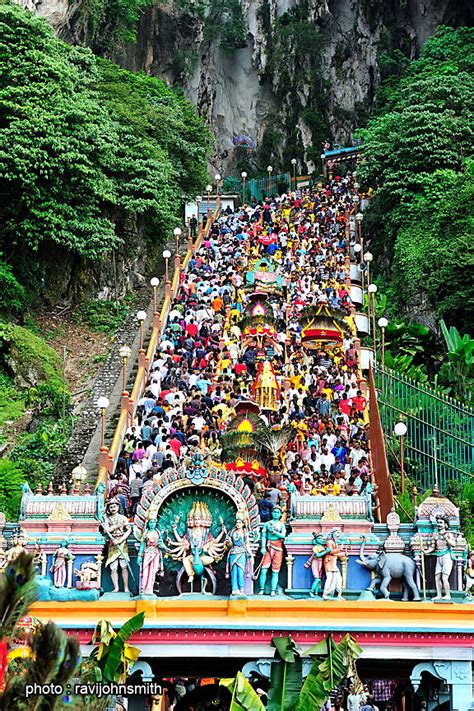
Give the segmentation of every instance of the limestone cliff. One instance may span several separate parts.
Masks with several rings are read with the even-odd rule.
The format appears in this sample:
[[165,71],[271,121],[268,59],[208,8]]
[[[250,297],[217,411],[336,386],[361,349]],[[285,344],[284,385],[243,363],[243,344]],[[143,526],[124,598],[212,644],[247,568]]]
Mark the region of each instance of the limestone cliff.
[[459,25],[473,21],[471,5],[460,0],[276,0],[221,0],[216,4],[209,0],[156,0],[142,15],[138,23],[137,41],[119,49],[104,42],[100,32],[108,22],[99,23],[93,36],[86,32],[87,8],[84,0],[71,3],[66,0],[18,0],[47,18],[63,38],[90,44],[128,68],[147,72],[183,86],[185,92],[216,132],[218,139],[217,168],[224,169],[246,157],[234,149],[232,138],[237,134],[247,134],[257,141],[259,148],[251,159],[263,165],[269,160],[287,168],[292,154],[305,159],[300,169],[317,170],[321,141],[328,137],[345,144],[371,107],[376,86],[387,71],[393,71],[394,51],[401,50],[405,56],[413,57],[440,23]]

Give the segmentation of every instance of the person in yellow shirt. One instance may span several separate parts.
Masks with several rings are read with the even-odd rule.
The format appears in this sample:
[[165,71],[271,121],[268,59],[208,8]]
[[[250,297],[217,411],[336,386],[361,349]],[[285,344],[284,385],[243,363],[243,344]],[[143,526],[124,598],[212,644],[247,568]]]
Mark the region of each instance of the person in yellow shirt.
[[323,488],[324,493],[328,496],[337,496],[339,495],[341,490],[339,485],[335,484],[337,483],[330,482]]

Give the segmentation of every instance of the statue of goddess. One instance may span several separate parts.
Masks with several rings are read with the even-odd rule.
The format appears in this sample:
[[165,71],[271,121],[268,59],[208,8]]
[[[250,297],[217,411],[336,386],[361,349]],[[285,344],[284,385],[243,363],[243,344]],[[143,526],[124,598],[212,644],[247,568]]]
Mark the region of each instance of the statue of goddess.
[[137,562],[140,568],[140,590],[144,595],[154,595],[154,586],[157,575],[164,576],[162,553],[160,547],[162,540],[160,532],[156,530],[156,519],[150,519],[147,524],[139,549],[137,558]]
[[250,573],[249,569],[253,558],[253,554],[250,546],[249,535],[243,518],[237,517],[234,529],[230,532],[230,537],[232,544],[228,554],[226,576],[231,578],[232,595],[244,594],[245,575]]
[[53,554],[52,564],[50,568],[50,572],[53,573],[53,578],[54,586],[58,588],[63,588],[66,582],[67,568],[67,561],[72,559],[73,556],[69,550],[67,540],[63,540],[60,545]]

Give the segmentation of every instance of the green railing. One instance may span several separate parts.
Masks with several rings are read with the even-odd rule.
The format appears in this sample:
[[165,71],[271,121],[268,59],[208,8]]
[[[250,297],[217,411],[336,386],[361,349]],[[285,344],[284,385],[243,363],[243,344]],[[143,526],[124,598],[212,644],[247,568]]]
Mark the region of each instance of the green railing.
[[246,193],[250,195],[250,199],[255,197],[258,202],[269,195],[276,195],[284,192],[288,190],[290,186],[290,173],[283,173],[281,174],[271,174],[270,181],[267,177],[259,179],[250,179],[247,184]]
[[395,424],[402,418],[407,427],[407,433],[404,439],[404,448],[409,472],[417,485],[425,489],[432,488],[437,480],[440,492],[445,491],[447,482],[454,480],[462,483],[473,481],[474,437],[474,409],[465,406],[452,398],[444,396],[434,389],[416,382],[394,371],[377,369],[374,373],[383,430],[386,436],[393,437]]

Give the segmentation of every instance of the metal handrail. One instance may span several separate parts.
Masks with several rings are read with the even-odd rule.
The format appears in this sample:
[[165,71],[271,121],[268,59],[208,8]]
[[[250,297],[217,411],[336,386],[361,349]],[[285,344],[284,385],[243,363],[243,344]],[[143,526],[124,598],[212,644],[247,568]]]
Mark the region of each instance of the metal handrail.
[[[100,463],[96,486],[106,481],[108,475],[114,472],[121,449],[122,443],[128,424],[129,416],[134,417],[140,399],[144,391],[149,368],[145,365],[140,365],[137,371],[131,394],[129,398],[129,407],[122,407],[111,445],[107,453],[106,464]],[[166,328],[170,308],[179,290],[181,274],[182,269],[186,269],[195,251],[199,248],[204,237],[208,235],[211,226],[219,214],[220,208],[220,198],[218,198],[215,210],[211,217],[207,220],[205,228],[200,230],[196,241],[187,250],[182,266],[175,268],[170,293],[165,296],[160,315],[159,324],[154,324],[146,352],[145,363],[152,364],[160,338]]]

